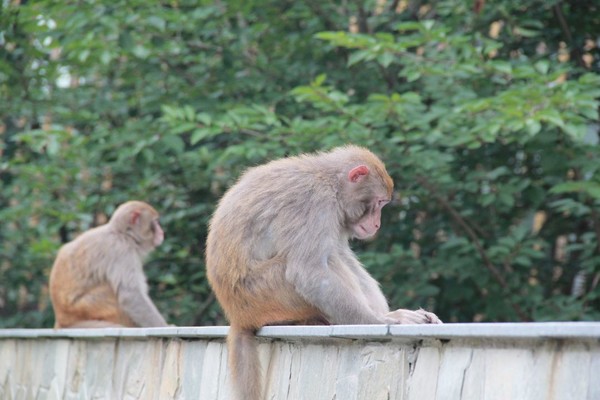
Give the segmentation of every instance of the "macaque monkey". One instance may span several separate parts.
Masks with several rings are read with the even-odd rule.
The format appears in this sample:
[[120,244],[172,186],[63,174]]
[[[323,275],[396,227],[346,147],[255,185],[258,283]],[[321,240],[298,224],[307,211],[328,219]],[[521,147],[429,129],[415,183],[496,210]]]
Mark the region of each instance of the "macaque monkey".
[[148,294],[148,288],[143,268],[143,258],[164,241],[164,234],[159,222],[159,214],[152,206],[140,201],[129,201],[118,207],[107,224],[88,230],[72,241],[62,246],[59,251],[50,275],[50,294],[56,320],[55,328],[143,327],[157,327],[168,326]]
[[261,400],[260,370],[255,332],[264,325],[300,323],[353,324],[442,323],[435,314],[420,310],[414,311],[401,309],[390,313],[388,304],[378,284],[363,267],[348,245],[351,238],[368,239],[376,234],[381,224],[381,210],[392,198],[393,182],[380,159],[367,149],[348,145],[325,153],[280,159],[248,170],[222,197],[210,223],[206,249],[207,277],[231,325],[228,338],[229,361],[238,400]]

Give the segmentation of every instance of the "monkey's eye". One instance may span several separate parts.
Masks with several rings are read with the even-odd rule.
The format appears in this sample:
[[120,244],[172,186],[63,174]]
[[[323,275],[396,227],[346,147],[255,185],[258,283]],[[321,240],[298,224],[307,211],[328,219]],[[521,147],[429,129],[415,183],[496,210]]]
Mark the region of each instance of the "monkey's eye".
[[362,201],[361,204],[363,211],[365,211],[369,210],[372,206],[373,203],[367,199],[367,200]]

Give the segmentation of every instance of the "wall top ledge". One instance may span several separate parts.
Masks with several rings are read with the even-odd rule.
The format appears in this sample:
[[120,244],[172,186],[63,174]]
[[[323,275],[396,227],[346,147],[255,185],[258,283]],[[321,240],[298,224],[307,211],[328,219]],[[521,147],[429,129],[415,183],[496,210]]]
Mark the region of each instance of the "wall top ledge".
[[[282,339],[286,340],[303,339],[341,338],[371,340],[388,340],[393,339],[404,340],[427,339],[523,339],[573,339],[600,340],[600,322],[544,322],[540,323],[461,323],[437,325],[348,325],[326,326],[271,326],[261,329],[257,335],[266,339]],[[212,326],[205,327],[126,328],[82,329],[0,329],[0,339],[68,338],[79,339],[123,338],[176,338],[223,339],[227,334],[228,326]]]

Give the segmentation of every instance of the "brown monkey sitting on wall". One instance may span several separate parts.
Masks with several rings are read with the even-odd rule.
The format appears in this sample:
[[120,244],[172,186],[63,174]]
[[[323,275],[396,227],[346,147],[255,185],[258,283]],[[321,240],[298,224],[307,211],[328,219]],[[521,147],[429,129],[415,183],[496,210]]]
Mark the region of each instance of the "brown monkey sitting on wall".
[[72,241],[62,246],[53,265],[50,277],[50,293],[56,321],[55,328],[134,327],[153,327],[168,326],[148,295],[148,288],[143,268],[143,258],[164,241],[164,234],[159,222],[159,214],[152,206],[140,201],[129,201],[118,207],[107,224],[88,230]]
[[206,251],[207,277],[231,324],[228,345],[235,392],[239,400],[261,400],[260,370],[255,333],[258,328],[271,324],[324,321],[334,324],[442,323],[434,314],[421,310],[414,311],[401,309],[390,313],[387,302],[378,284],[357,260],[348,243],[351,238],[366,239],[375,235],[380,226],[382,208],[391,200],[393,183],[382,162],[367,149],[349,145],[324,153],[281,159],[250,169],[223,196],[210,223]]

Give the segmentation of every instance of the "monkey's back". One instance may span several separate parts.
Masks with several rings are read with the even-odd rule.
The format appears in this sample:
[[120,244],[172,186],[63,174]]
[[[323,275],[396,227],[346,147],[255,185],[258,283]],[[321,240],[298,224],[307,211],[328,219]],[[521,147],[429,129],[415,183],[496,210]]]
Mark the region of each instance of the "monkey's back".
[[96,239],[98,235],[106,236],[106,226],[101,226],[85,232],[60,248],[50,274],[49,286],[50,296],[56,319],[55,328],[69,327],[80,321],[93,320],[99,320],[127,326],[133,326],[132,321],[119,309],[116,293],[106,279],[106,272],[99,268],[92,268],[104,254],[114,253],[116,249],[110,243],[98,242]]
[[321,175],[309,156],[278,160],[247,170],[235,184],[223,196],[210,222],[206,250],[207,277],[230,321],[258,327],[267,323],[309,320],[321,317],[318,311],[306,302],[284,278],[288,252],[300,243],[311,242],[298,227],[307,224],[335,224],[318,218],[324,208],[335,208],[335,190],[327,175]]

